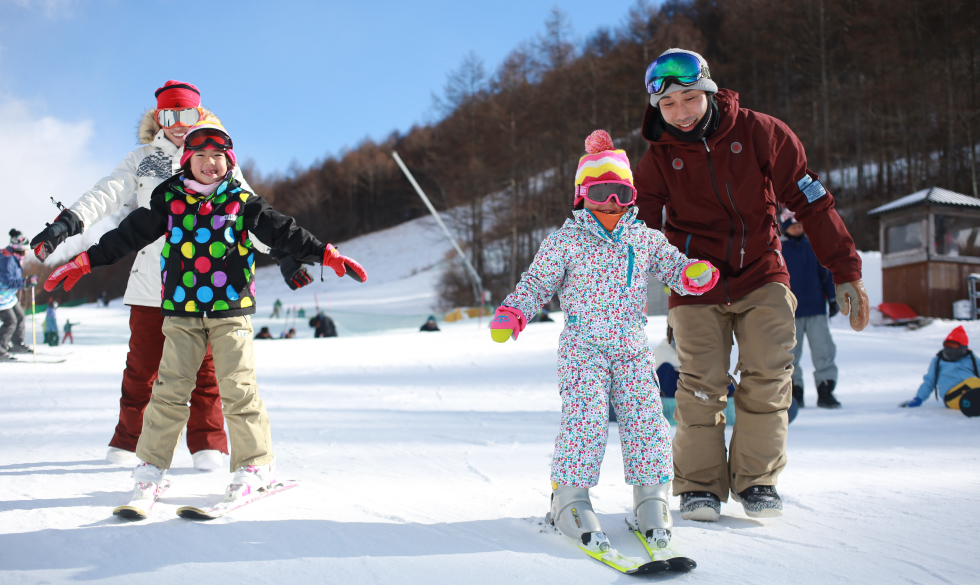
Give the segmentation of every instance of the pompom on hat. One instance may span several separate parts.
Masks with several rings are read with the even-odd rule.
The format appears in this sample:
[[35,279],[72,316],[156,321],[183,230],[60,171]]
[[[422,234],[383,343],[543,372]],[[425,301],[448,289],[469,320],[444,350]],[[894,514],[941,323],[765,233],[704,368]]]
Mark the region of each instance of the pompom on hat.
[[629,160],[624,150],[617,150],[608,132],[600,129],[593,132],[586,138],[585,143],[586,155],[580,158],[575,179],[575,205],[584,198],[584,190],[589,184],[608,182],[621,182],[633,185],[633,179]]
[[221,124],[213,121],[201,121],[191,126],[184,138],[184,150],[180,160],[180,166],[185,166],[194,151],[205,149],[212,149],[219,150],[225,153],[229,162],[229,170],[233,168],[238,163],[233,148],[223,149],[217,149],[209,143],[202,148],[188,148],[187,145],[191,143],[192,135],[196,132],[208,131],[222,133],[231,144],[231,137]]

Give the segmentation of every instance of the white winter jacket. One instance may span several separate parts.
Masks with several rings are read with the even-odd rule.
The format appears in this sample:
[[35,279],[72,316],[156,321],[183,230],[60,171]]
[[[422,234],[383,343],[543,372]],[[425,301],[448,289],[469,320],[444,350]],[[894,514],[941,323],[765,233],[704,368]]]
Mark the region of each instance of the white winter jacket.
[[[82,195],[69,209],[81,219],[83,231],[124,208],[149,207],[150,197],[154,189],[162,182],[179,172],[183,148],[178,149],[165,135],[157,124],[148,125],[148,111],[140,125],[140,142],[145,142],[152,136],[149,142],[132,151],[116,168],[110,175],[99,180],[94,187]],[[161,307],[161,288],[160,255],[165,241],[162,237],[139,252],[132,268],[123,303],[130,305]],[[234,166],[233,175],[246,190],[254,192],[244,179],[238,166]],[[267,253],[269,249],[252,237],[253,243],[260,252]],[[154,136],[146,131],[154,128],[158,129]]]

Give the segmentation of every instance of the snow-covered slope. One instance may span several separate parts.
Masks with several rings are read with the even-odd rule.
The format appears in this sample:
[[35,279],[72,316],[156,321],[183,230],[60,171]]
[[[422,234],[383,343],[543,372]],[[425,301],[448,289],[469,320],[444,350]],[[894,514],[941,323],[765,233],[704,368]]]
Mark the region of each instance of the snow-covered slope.
[[[313,332],[304,321],[285,319],[287,310],[304,309],[308,320],[318,307],[333,318],[341,336],[410,327],[418,328],[434,310],[438,302],[437,285],[440,277],[455,256],[451,244],[429,215],[397,226],[341,243],[334,243],[342,253],[360,262],[368,272],[368,281],[360,284],[350,278],[338,278],[330,268],[321,271],[319,266],[307,268],[314,279],[314,283],[292,292],[285,283],[277,266],[260,268],[256,275],[257,303],[256,326],[268,326],[275,336],[293,326],[300,337],[313,337]],[[280,319],[270,319],[273,303],[278,298],[283,304]]]
[[[533,324],[516,343],[497,345],[473,322],[446,325],[442,333],[397,332],[345,338],[272,341],[257,344],[258,379],[273,422],[273,437],[281,475],[303,479],[301,487],[211,523],[195,524],[175,517],[177,506],[201,504],[218,496],[231,474],[194,472],[185,446],[179,447],[172,472],[175,484],[146,523],[128,524],[110,517],[111,508],[127,499],[131,486],[129,471],[102,462],[117,414],[119,380],[125,359],[125,309],[65,308],[63,316],[82,322],[77,329],[80,345],[47,351],[68,354],[66,364],[4,365],[0,373],[0,583],[193,581],[197,582],[458,583],[608,583],[621,578],[539,526],[547,505],[549,460],[560,414],[555,371],[558,324]],[[701,566],[678,583],[976,583],[980,568],[973,553],[980,526],[980,423],[931,402],[916,410],[898,409],[897,402],[911,397],[927,364],[953,323],[938,322],[917,332],[876,328],[860,334],[836,327],[841,375],[841,411],[805,408],[789,430],[789,464],[778,485],[787,505],[784,518],[760,521],[747,518],[736,503],[723,504],[723,519],[715,525],[678,520],[675,542]],[[609,536],[624,553],[638,557],[643,552],[622,523],[631,499],[623,480],[618,436],[614,425],[594,502]],[[664,317],[656,317],[647,329],[655,342],[665,327]],[[980,339],[980,323],[968,323],[969,335]]]
[[[322,307],[329,301],[339,324],[364,334],[315,341],[304,326],[300,339],[256,343],[259,388],[270,412],[280,476],[302,479],[302,486],[206,524],[177,519],[176,508],[218,499],[231,474],[193,471],[186,446],[179,446],[172,471],[174,485],[145,523],[124,523],[110,516],[111,508],[127,500],[132,486],[128,471],[102,462],[118,413],[118,390],[126,355],[127,309],[61,308],[59,317],[77,322],[75,346],[43,349],[68,359],[60,364],[0,364],[0,583],[133,582],[280,583],[514,583],[557,584],[634,582],[581,555],[570,542],[541,529],[549,492],[549,465],[562,405],[555,386],[558,324],[533,324],[517,341],[498,346],[475,321],[444,325],[441,334],[416,331],[436,295],[432,287],[449,246],[425,219],[339,246],[372,270],[367,286],[331,276],[311,290],[288,291],[274,267],[262,270],[258,290],[260,314],[267,315],[274,298],[312,310],[314,290]],[[722,505],[723,519],[715,525],[681,521],[673,498],[676,545],[700,564],[694,573],[671,580],[680,583],[978,583],[980,568],[975,552],[980,516],[980,423],[931,401],[917,410],[896,407],[914,394],[929,361],[954,323],[940,321],[915,332],[879,327],[857,334],[835,319],[842,411],[805,408],[789,429],[789,465],[779,480],[786,516],[762,521],[749,519],[735,502]],[[623,523],[631,501],[614,424],[600,481],[592,496],[604,527],[620,551],[639,558],[643,551]],[[654,346],[665,331],[665,317],[653,317],[647,329]],[[804,352],[808,398],[813,402],[812,365]],[[980,323],[967,323],[968,334],[980,340]],[[256,319],[281,328],[285,320]]]

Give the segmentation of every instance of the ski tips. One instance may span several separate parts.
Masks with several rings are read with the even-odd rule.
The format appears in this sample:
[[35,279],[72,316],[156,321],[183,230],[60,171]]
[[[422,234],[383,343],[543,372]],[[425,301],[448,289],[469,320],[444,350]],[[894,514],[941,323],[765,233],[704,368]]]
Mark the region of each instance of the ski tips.
[[147,514],[142,510],[133,506],[125,505],[127,506],[119,506],[113,510],[113,515],[128,520],[141,520],[146,518]]
[[209,515],[200,509],[195,507],[186,506],[178,509],[177,514],[180,518],[199,520],[211,520],[216,517]]

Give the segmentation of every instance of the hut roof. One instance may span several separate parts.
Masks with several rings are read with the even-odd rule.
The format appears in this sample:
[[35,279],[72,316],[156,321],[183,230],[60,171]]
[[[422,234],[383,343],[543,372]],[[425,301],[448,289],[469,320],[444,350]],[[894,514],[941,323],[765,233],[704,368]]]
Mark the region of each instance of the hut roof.
[[959,207],[973,207],[980,208],[980,199],[954,192],[938,187],[932,187],[905,196],[873,209],[868,212],[868,216],[873,217],[896,210],[930,204]]

